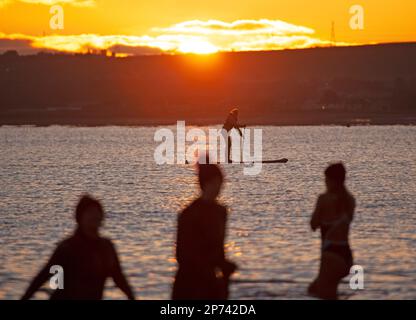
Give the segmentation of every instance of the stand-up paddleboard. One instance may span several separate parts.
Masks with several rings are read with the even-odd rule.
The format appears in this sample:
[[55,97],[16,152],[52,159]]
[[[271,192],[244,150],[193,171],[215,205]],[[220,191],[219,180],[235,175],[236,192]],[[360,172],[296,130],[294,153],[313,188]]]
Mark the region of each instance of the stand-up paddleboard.
[[288,161],[288,159],[286,158],[281,158],[283,159],[273,160],[264,160],[260,162],[262,163],[287,163]]
[[[280,158],[282,159],[272,160],[268,160],[245,162],[237,162],[225,163],[217,162],[217,164],[247,164],[249,165],[255,163],[269,164],[280,163],[287,163],[288,161],[288,159],[286,158]],[[185,164],[192,164],[186,160]]]

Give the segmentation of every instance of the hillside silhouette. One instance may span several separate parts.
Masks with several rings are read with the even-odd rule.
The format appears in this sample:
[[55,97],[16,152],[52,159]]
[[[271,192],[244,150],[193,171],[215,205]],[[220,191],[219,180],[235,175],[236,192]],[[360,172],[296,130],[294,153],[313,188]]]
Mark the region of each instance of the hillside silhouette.
[[39,54],[30,56],[22,56],[10,51],[0,55],[0,124],[57,124],[90,125],[115,124],[164,124],[184,120],[196,124],[219,123],[223,121],[229,106],[239,105],[242,122],[248,124],[279,124],[412,123],[416,121],[416,43],[348,47],[321,48],[264,52],[244,52],[222,53],[207,56],[185,55],[160,55],[119,58],[96,55]]

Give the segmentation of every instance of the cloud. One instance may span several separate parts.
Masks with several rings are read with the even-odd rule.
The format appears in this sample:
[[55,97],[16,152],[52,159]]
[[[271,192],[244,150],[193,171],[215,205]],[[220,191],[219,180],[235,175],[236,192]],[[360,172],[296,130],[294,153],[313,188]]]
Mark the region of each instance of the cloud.
[[13,2],[20,2],[30,4],[38,4],[51,6],[57,4],[64,4],[71,5],[77,7],[94,7],[97,1],[93,0],[0,0],[0,8],[7,5],[12,3]]
[[24,48],[25,53],[29,52],[34,53],[45,50],[50,51],[76,53],[86,52],[92,49],[99,50],[105,49],[109,50],[113,49],[117,53],[130,55],[131,54],[152,54],[166,52],[173,53],[184,43],[192,42],[198,40],[188,36],[180,36],[162,35],[154,37],[148,36],[112,35],[80,34],[82,35],[52,35],[39,37],[20,34],[8,34],[0,33],[0,41],[3,45],[0,46],[1,51],[12,50],[16,50]]
[[153,28],[152,31],[156,33],[168,34],[172,36],[185,35],[196,37],[201,41],[215,47],[220,51],[244,51],[267,50],[277,50],[291,48],[302,48],[318,46],[327,46],[331,44],[329,41],[322,40],[314,36],[315,32],[313,29],[303,26],[292,24],[284,21],[264,19],[254,20],[247,19],[245,20],[238,20],[231,22],[225,22],[217,20],[206,20],[208,21],[195,20],[187,21],[175,24],[166,28]]
[[[40,37],[17,34],[7,35],[0,33],[0,40],[8,40],[8,48],[14,41],[30,47],[33,51],[47,50],[65,52],[85,52],[91,49],[101,50],[106,49],[125,55],[140,54],[171,53],[211,53],[215,52],[275,50],[327,46],[333,44],[327,40],[322,40],[314,36],[314,30],[303,26],[299,26],[278,20],[259,19],[261,20],[239,20],[229,23],[216,20],[201,21],[197,20],[187,21],[164,28],[153,28],[149,35],[104,35],[90,34],[68,35],[49,35]],[[349,45],[339,42],[335,45]]]
[[229,23],[217,20],[202,21],[198,20],[187,21],[173,25],[167,28],[153,28],[153,31],[177,34],[187,34],[227,36],[234,35],[284,35],[307,34],[313,34],[314,30],[309,28],[292,24],[279,20],[259,19],[261,20],[239,20]]

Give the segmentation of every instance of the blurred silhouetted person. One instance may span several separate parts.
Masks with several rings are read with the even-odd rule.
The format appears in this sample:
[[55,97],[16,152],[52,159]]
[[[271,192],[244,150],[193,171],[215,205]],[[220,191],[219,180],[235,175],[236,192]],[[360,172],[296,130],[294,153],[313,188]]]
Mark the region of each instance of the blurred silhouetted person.
[[227,155],[228,163],[231,163],[231,148],[232,144],[230,135],[229,134],[232,129],[236,129],[239,133],[242,138],[242,132],[240,128],[241,128],[245,127],[238,124],[238,116],[239,112],[238,108],[235,108],[230,111],[224,124],[223,127],[227,134]]
[[236,265],[225,258],[224,247],[224,241],[226,233],[227,209],[216,201],[221,189],[223,181],[223,175],[219,167],[213,164],[199,164],[199,182],[201,190],[201,195],[179,214],[177,232],[176,256],[179,266],[173,287],[172,300],[199,300],[208,299],[219,300],[228,298],[228,279],[236,269]]
[[325,299],[337,299],[337,288],[342,278],[348,275],[353,262],[353,258],[349,243],[349,231],[355,208],[355,199],[346,188],[344,183],[345,181],[346,171],[342,163],[338,163],[329,166],[325,172],[326,192],[319,196],[310,224],[313,231],[319,228],[321,232],[321,259],[319,273],[317,277],[308,289],[309,294]]
[[105,282],[108,277],[112,278],[114,282],[126,295],[130,299],[135,299],[134,295],[122,271],[116,251],[110,239],[102,238],[98,232],[104,218],[104,211],[100,203],[96,200],[85,194],[80,200],[76,208],[75,219],[76,217],[77,227],[73,235],[60,243],[45,266],[34,279],[21,299],[30,299],[35,292],[54,274],[49,273],[52,266],[57,265],[63,268],[63,278],[64,288],[55,290],[51,296],[51,299],[80,300],[95,300],[102,299]]

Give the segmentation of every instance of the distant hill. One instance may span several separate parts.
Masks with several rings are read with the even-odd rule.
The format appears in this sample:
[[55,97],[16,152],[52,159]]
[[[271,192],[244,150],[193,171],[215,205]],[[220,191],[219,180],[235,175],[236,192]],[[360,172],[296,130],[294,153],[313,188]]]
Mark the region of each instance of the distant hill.
[[210,56],[173,55],[142,56],[123,58],[117,58],[94,55],[62,55],[40,54],[33,56],[19,56],[11,51],[0,56],[0,124],[153,124],[172,123],[182,119],[195,124],[223,122],[230,106],[240,106],[242,121],[248,124],[313,124],[365,122],[374,123],[416,123],[416,43],[349,47],[321,48],[264,52],[246,52],[222,53]]

